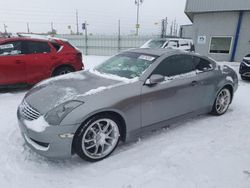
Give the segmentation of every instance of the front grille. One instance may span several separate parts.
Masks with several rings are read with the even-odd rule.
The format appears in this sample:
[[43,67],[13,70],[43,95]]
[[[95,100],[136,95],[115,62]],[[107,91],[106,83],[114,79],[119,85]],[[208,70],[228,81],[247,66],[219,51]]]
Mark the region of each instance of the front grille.
[[41,114],[36,110],[33,108],[24,100],[20,106],[19,107],[20,112],[21,114],[24,118],[25,119],[30,120],[34,120],[39,118]]

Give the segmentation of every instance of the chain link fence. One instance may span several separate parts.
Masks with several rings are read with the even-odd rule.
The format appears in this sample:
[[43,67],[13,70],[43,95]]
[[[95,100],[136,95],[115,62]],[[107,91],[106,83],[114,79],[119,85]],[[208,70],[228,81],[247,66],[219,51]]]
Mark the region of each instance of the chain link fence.
[[121,51],[122,51],[133,48],[137,48],[144,44],[147,41],[151,39],[157,38],[161,37],[157,35],[136,36],[124,35],[119,36],[115,35],[91,35],[87,36],[87,38],[83,35],[57,35],[56,37],[67,39],[70,43],[78,48],[82,51],[84,55],[95,55],[108,56],[113,55]]

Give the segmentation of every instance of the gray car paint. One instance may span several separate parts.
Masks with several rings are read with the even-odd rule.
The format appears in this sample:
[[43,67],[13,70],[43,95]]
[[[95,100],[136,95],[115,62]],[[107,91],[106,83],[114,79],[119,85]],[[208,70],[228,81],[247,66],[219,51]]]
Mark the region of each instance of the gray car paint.
[[[174,123],[175,121],[185,117],[191,117],[196,115],[210,112],[217,94],[225,85],[229,85],[236,91],[238,84],[238,79],[236,74],[231,68],[218,66],[214,61],[207,59],[213,64],[214,68],[212,71],[198,73],[194,76],[186,78],[179,78],[163,83],[158,84],[152,87],[145,84],[154,69],[166,58],[175,54],[188,54],[200,57],[198,54],[192,54],[174,50],[160,49],[135,49],[129,51],[131,52],[155,55],[160,56],[143,74],[139,79],[130,83],[100,77],[88,71],[77,73],[83,75],[85,79],[59,79],[43,84],[36,86],[27,93],[25,100],[33,107],[43,114],[47,113],[50,110],[65,99],[70,100],[79,100],[85,103],[78,107],[68,114],[57,127],[62,127],[67,126],[72,128],[67,132],[74,133],[85,120],[94,115],[101,112],[114,112],[120,115],[124,119],[126,128],[126,136],[125,140],[132,140],[145,130],[150,130],[153,128],[158,128],[166,125],[166,123]],[[45,133],[40,133],[41,135],[45,134],[49,134],[53,142],[53,137],[59,137],[53,126],[46,128]],[[46,152],[39,152],[40,154],[51,157],[58,157],[69,156],[69,148],[65,148],[67,155],[64,151],[60,156],[52,151],[53,155],[46,155]],[[102,86],[109,87],[92,95],[83,95],[88,91]],[[72,89],[75,93],[67,98],[63,97],[65,88]],[[19,123],[22,129],[26,129],[19,114]],[[33,133],[31,138],[39,140],[40,137]],[[63,146],[57,142],[59,151],[63,149]],[[192,81],[197,81],[197,85],[192,85]],[[68,139],[70,144],[67,145],[72,145],[72,139]]]

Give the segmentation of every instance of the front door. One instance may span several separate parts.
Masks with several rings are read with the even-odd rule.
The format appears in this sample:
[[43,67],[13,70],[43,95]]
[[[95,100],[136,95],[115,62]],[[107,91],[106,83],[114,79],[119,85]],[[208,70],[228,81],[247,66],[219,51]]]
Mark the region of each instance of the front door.
[[142,103],[142,126],[147,126],[183,115],[187,114],[196,110],[200,108],[198,98],[201,98],[202,94],[198,83],[194,65],[192,56],[184,55],[176,55],[169,57],[160,63],[158,67],[151,74],[159,74],[165,76],[165,81],[154,86],[150,86],[144,85],[142,89],[142,93],[141,97]]
[[20,41],[15,41],[6,43],[0,45],[0,85],[6,85],[17,84],[26,83],[26,71],[25,56],[23,53],[22,46],[22,42]]

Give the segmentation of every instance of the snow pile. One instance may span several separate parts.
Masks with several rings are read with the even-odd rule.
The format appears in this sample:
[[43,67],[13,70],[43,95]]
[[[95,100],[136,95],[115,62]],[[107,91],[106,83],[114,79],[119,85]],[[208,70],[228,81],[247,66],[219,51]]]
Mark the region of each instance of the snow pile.
[[124,82],[126,83],[121,82],[123,83],[120,83],[108,86],[102,86],[95,89],[92,89],[85,93],[80,95],[77,95],[77,97],[82,97],[96,94],[101,92],[105,90],[111,89],[117,87],[127,84],[129,83]]
[[60,88],[60,94],[57,96],[56,96],[58,99],[55,105],[56,106],[61,104],[67,101],[75,99],[77,96],[77,91],[73,88],[68,87],[64,88]]
[[95,89],[93,89],[89,91],[84,94],[83,95],[83,96],[92,95],[100,92],[108,88],[103,86],[101,87],[99,87]]
[[44,118],[44,116],[42,116],[37,119],[32,121],[26,120],[24,120],[24,122],[28,129],[32,130],[36,132],[41,132],[45,131],[46,127],[49,127],[49,125]]

